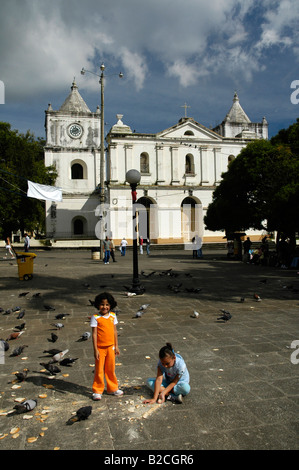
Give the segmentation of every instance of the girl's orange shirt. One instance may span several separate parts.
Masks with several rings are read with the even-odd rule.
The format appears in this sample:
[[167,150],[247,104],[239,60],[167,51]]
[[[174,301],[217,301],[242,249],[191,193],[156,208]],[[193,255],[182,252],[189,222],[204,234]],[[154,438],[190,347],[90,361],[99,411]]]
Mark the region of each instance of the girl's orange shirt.
[[105,316],[99,315],[93,315],[97,323],[97,347],[105,347],[109,346],[114,345],[115,341],[114,333],[114,329],[116,314],[112,312],[109,312],[109,316],[105,318]]

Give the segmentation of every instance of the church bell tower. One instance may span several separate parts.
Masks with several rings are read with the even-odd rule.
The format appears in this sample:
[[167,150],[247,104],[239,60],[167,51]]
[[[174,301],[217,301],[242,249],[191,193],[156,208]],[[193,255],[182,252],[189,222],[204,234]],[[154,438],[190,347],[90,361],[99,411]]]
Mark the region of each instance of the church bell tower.
[[46,227],[47,237],[63,239],[70,238],[95,238],[95,225],[97,221],[94,214],[99,201],[96,189],[100,182],[100,125],[101,119],[99,107],[92,113],[80,94],[74,78],[71,88],[71,91],[59,109],[54,111],[50,103],[45,113],[46,143],[44,153],[46,166],[53,165],[57,168],[58,176],[55,185],[62,188],[63,202],[54,204],[47,200],[46,206]]

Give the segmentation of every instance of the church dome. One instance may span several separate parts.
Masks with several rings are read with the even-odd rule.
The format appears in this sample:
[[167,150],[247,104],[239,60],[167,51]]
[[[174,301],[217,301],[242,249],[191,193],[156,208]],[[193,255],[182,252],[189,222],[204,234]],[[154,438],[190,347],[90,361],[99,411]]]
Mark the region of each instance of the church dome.
[[229,121],[233,123],[249,123],[251,122],[249,118],[241,106],[239,100],[239,98],[236,92],[234,94],[233,103],[231,108],[226,116],[225,120],[223,121]]
[[78,88],[74,80],[72,84],[71,91],[71,92],[62,105],[59,110],[59,112],[68,113],[73,113],[71,112],[80,113],[91,113],[91,111],[90,110],[81,96],[78,90]]

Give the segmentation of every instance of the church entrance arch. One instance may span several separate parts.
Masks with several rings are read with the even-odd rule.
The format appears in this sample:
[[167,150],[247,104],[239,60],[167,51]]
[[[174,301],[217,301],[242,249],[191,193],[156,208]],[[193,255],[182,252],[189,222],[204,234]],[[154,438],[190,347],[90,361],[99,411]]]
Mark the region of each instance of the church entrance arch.
[[85,218],[80,216],[76,216],[72,221],[72,234],[79,237],[84,235],[86,232],[86,228],[87,222]]
[[158,237],[158,216],[157,205],[156,201],[152,198],[147,196],[143,196],[137,200],[137,205],[136,209],[138,213],[138,225],[139,235],[144,239],[148,238],[152,241],[155,241]]
[[202,204],[200,200],[196,197],[192,196],[187,196],[189,197],[184,198],[181,204],[181,235],[184,242],[187,243],[191,241],[193,237],[198,236],[202,238],[204,230],[203,223],[203,213]]

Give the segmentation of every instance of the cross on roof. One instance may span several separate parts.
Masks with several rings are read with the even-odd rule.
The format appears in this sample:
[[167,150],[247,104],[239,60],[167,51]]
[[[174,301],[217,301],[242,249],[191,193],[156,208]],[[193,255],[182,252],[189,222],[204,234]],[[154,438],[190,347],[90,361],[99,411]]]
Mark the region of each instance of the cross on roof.
[[185,108],[185,118],[187,118],[187,108],[191,108],[191,106],[188,106],[186,103],[182,106],[181,107]]

